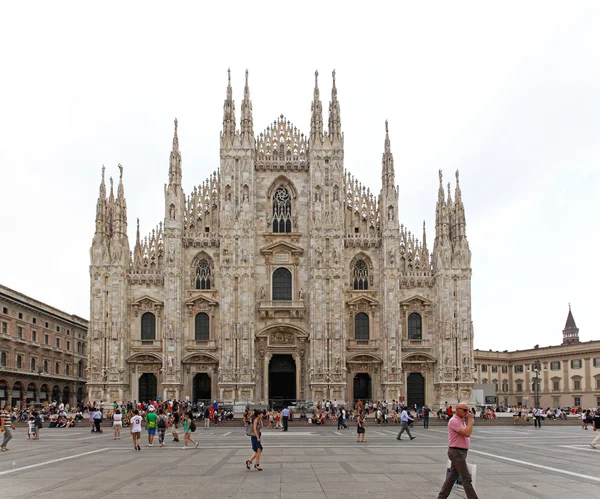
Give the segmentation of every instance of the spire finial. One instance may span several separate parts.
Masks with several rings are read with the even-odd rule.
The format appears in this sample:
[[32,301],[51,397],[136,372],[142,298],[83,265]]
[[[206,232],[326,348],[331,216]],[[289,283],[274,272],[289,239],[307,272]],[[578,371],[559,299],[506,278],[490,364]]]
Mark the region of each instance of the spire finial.
[[228,85],[231,85],[231,70],[232,69],[228,68]]
[[569,306],[569,310],[571,313],[571,305],[570,301],[568,305]]
[[318,74],[319,76],[318,70],[315,70],[315,87],[319,86],[318,85]]
[[118,167],[120,171],[120,181],[122,181],[123,175],[123,167],[119,162]]
[[443,174],[442,169],[439,169],[439,175],[440,187],[442,187],[443,183]]
[[457,169],[455,175],[457,184],[458,186],[459,180],[459,170]]
[[386,120],[385,123],[385,129],[387,135],[388,133],[388,120]]
[[113,179],[114,178],[110,177],[110,195],[112,198],[113,194]]
[[248,76],[249,72],[247,68],[245,71],[245,84],[247,88],[248,85]]
[[332,72],[333,84],[334,89],[336,85],[335,78],[336,73],[335,68]]
[[105,182],[105,167],[103,164],[102,169],[102,184],[106,183]]
[[176,117],[174,120],[174,131],[175,135],[177,135],[178,127],[178,120]]

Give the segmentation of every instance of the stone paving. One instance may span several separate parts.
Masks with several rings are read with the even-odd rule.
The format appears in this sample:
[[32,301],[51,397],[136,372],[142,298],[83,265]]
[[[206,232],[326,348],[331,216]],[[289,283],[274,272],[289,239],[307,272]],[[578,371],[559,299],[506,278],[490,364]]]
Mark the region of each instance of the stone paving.
[[[126,428],[121,440],[114,441],[108,428],[102,435],[91,434],[83,427],[68,429],[43,429],[40,441],[27,440],[25,429],[17,429],[9,451],[0,454],[0,484],[2,498],[107,498],[152,494],[221,498],[328,498],[377,497],[382,499],[402,497],[436,498],[441,486],[446,463],[446,433],[443,427],[414,429],[415,440],[396,441],[397,426],[371,426],[367,428],[367,444],[356,443],[354,428],[339,432],[333,427],[295,427],[287,433],[276,430],[265,430],[263,435],[264,455],[260,462],[265,471],[246,470],[244,463],[251,453],[249,442],[241,427],[199,429],[194,435],[200,443],[199,449],[183,450],[168,437],[166,448],[148,447],[144,433],[142,451],[135,453]],[[600,497],[600,480],[598,472],[600,453],[587,445],[596,433],[573,427],[554,427],[537,430],[531,427],[480,427],[476,426],[468,462],[477,465],[476,489],[480,497],[509,499],[566,495],[570,499]],[[464,497],[464,492],[458,491],[450,497]]]

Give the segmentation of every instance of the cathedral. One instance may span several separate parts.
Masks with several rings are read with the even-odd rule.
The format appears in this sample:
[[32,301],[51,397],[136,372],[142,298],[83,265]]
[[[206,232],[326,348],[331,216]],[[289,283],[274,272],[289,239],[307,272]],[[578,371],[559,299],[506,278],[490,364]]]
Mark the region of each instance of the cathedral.
[[445,190],[440,170],[433,251],[428,250],[424,224],[421,241],[400,223],[398,191],[387,121],[381,168],[381,191],[374,194],[344,168],[344,139],[334,71],[326,131],[316,72],[309,133],[304,135],[282,115],[256,136],[247,73],[238,128],[230,78],[224,100],[219,169],[186,194],[182,187],[183,170],[176,121],[164,195],[164,218],[149,235],[140,237],[139,222],[132,252],[130,248],[122,166],[116,192],[111,178],[108,196],[103,167],[91,250],[88,397],[93,401],[113,402],[157,399],[217,400],[230,403],[266,403],[279,407],[295,401],[334,400],[351,404],[356,400],[400,400],[411,404],[436,406],[471,400],[473,381],[473,327],[471,319],[471,259],[458,171],[453,196],[449,184]]

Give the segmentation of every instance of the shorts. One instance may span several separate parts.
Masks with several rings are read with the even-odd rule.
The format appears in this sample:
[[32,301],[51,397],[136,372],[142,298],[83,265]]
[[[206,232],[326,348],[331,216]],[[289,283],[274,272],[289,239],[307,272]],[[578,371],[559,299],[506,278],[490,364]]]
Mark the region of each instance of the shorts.
[[263,451],[263,447],[260,441],[254,436],[252,436],[251,439],[252,450],[255,452],[256,452],[259,450]]
[[173,425],[172,425],[175,430],[177,430],[179,428],[180,424],[178,423],[173,423]]
[[156,428],[147,428],[147,432],[149,436],[152,436],[156,434]]
[[120,427],[118,428],[122,427],[122,422],[120,421],[117,421],[113,422],[113,427]]

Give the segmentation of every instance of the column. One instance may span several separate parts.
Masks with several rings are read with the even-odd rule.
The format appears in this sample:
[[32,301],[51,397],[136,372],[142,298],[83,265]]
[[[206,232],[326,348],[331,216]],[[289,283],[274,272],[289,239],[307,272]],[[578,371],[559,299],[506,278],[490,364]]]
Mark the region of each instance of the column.
[[591,376],[591,358],[588,357],[583,359],[584,374],[585,384],[581,386],[584,388],[585,386],[585,391],[588,392],[592,391]]
[[296,366],[296,400],[300,400],[300,393],[301,373],[301,368],[302,370],[300,354],[296,353],[293,356]]
[[269,377],[268,372],[269,374],[269,364],[272,357],[272,353],[266,353],[264,359],[264,365],[263,396],[265,403],[269,403],[268,399],[269,393],[269,388],[268,383]]

